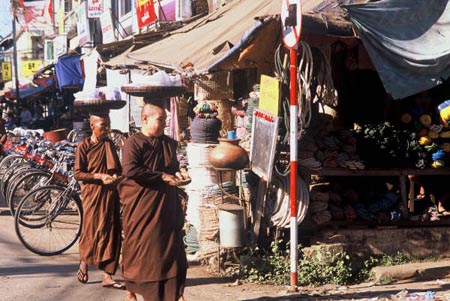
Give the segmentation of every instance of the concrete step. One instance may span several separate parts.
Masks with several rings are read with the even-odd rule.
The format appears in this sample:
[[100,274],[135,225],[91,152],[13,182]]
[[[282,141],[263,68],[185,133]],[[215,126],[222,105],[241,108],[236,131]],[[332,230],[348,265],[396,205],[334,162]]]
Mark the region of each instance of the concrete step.
[[375,282],[381,282],[385,280],[402,281],[416,281],[431,280],[442,279],[450,277],[450,260],[441,260],[433,262],[432,261],[415,263],[409,263],[395,266],[375,267],[372,270]]

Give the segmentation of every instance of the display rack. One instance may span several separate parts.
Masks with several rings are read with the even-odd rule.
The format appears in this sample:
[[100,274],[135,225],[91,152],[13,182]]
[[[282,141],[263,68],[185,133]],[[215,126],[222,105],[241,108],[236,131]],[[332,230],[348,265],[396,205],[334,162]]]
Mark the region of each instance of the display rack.
[[[325,176],[331,176],[338,177],[342,176],[363,177],[399,177],[401,199],[404,208],[408,208],[409,212],[414,212],[414,183],[408,179],[408,176],[439,176],[450,175],[450,168],[437,168],[439,169],[431,168],[422,169],[404,168],[400,168],[378,169],[374,168],[361,170],[356,170],[341,168],[324,168],[316,170],[312,170],[303,168],[298,168],[308,186],[312,175]],[[408,193],[406,184],[409,180],[409,191]]]

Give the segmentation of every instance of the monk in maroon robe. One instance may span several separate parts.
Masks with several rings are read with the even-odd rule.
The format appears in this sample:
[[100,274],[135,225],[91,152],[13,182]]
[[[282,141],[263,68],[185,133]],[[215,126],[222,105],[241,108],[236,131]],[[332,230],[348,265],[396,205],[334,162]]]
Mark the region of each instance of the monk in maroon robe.
[[[123,225],[124,237],[123,246],[122,273],[128,292],[142,295],[145,301],[173,301],[182,300],[187,268],[186,255],[182,238],[183,216],[181,204],[177,197],[176,187],[184,179],[179,170],[179,163],[176,156],[177,142],[169,137],[163,134],[166,116],[165,112],[162,108],[149,104],[145,104],[142,110],[142,131],[128,138],[124,144],[122,162],[124,179],[118,185],[119,192],[123,207]],[[131,300],[130,296],[126,297]]]
[[116,183],[120,180],[121,166],[114,144],[107,136],[110,125],[109,115],[99,116],[92,115],[89,120],[93,135],[81,141],[77,146],[74,173],[74,178],[81,182],[81,192],[83,212],[83,223],[79,242],[80,264],[77,274],[78,280],[82,283],[88,283],[88,265],[96,265],[98,269],[103,270],[104,274],[102,281],[102,286],[111,288],[124,289],[124,285],[115,281],[112,277],[117,270],[121,246],[120,202],[116,187]]

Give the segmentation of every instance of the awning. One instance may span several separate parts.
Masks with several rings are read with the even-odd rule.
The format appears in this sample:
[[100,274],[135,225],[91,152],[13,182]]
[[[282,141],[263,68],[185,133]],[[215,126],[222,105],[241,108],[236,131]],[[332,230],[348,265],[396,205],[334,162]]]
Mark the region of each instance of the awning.
[[[35,87],[34,86],[32,87],[28,87],[19,89],[19,93],[20,99],[24,99],[39,96],[44,92],[51,89],[53,87],[43,87],[39,86]],[[12,90],[6,90],[5,92],[5,96],[10,99],[16,99],[16,96],[15,89],[10,89]]]
[[178,70],[183,64],[192,63],[197,72],[205,71],[235,45],[237,45],[246,31],[254,27],[256,22],[254,17],[280,14],[281,1],[265,0],[236,0],[229,3],[207,16],[187,25],[182,28],[171,33],[169,37],[130,53],[126,56],[136,62],[142,61],[159,66]]
[[[280,39],[279,32],[281,25],[273,25],[273,18],[281,14],[281,1],[275,0],[233,0],[212,13],[175,31],[170,32],[170,36],[143,48],[122,54],[106,63],[111,66],[118,65],[134,65],[144,63],[180,71],[181,66],[192,64],[195,71],[199,73],[228,68],[243,68],[248,67],[240,62],[231,64],[230,57],[239,58],[239,54],[259,35],[263,35],[265,40],[273,40],[276,35],[278,43]],[[301,2],[304,18],[303,25],[309,27],[305,30],[318,33],[348,36],[353,36],[354,32],[350,21],[344,17],[345,13],[339,6],[337,0],[327,0],[328,5],[317,6],[323,1],[311,0],[305,0]],[[345,3],[366,2],[369,0],[344,0]],[[272,29],[264,32],[264,28],[268,25],[272,25]]]
[[[282,2],[273,0],[233,0],[209,15],[178,30],[172,32],[169,37],[145,47],[127,54],[127,58],[139,62],[146,62],[160,67],[180,70],[183,65],[192,64],[195,71],[199,73],[212,71],[214,69],[220,69],[227,58],[231,56],[238,58],[241,51],[245,50],[247,45],[268,25],[273,23],[274,17],[280,15]],[[311,32],[321,31],[325,34],[329,33],[328,28],[332,29],[336,35],[353,36],[351,21],[345,19],[343,10],[339,6],[340,1],[334,0],[324,1],[331,5],[324,5],[317,7],[324,2],[314,0],[303,0],[302,9],[305,21],[302,23],[312,27]],[[278,30],[282,28],[280,24],[271,29],[277,31],[270,33],[279,40]],[[345,0],[345,3],[366,2],[369,0]],[[237,68],[229,64],[228,67]]]

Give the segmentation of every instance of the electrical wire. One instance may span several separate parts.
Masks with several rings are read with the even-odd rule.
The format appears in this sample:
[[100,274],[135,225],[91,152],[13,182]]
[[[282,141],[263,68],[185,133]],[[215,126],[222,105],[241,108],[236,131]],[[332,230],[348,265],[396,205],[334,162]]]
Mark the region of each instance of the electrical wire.
[[300,118],[299,129],[301,133],[301,129],[308,128],[310,124],[312,116],[311,105],[312,101],[311,94],[311,84],[313,77],[313,69],[314,67],[312,54],[310,46],[304,41],[299,41],[301,52],[299,63],[297,71],[297,79],[298,89],[297,98],[299,109],[298,113]]

